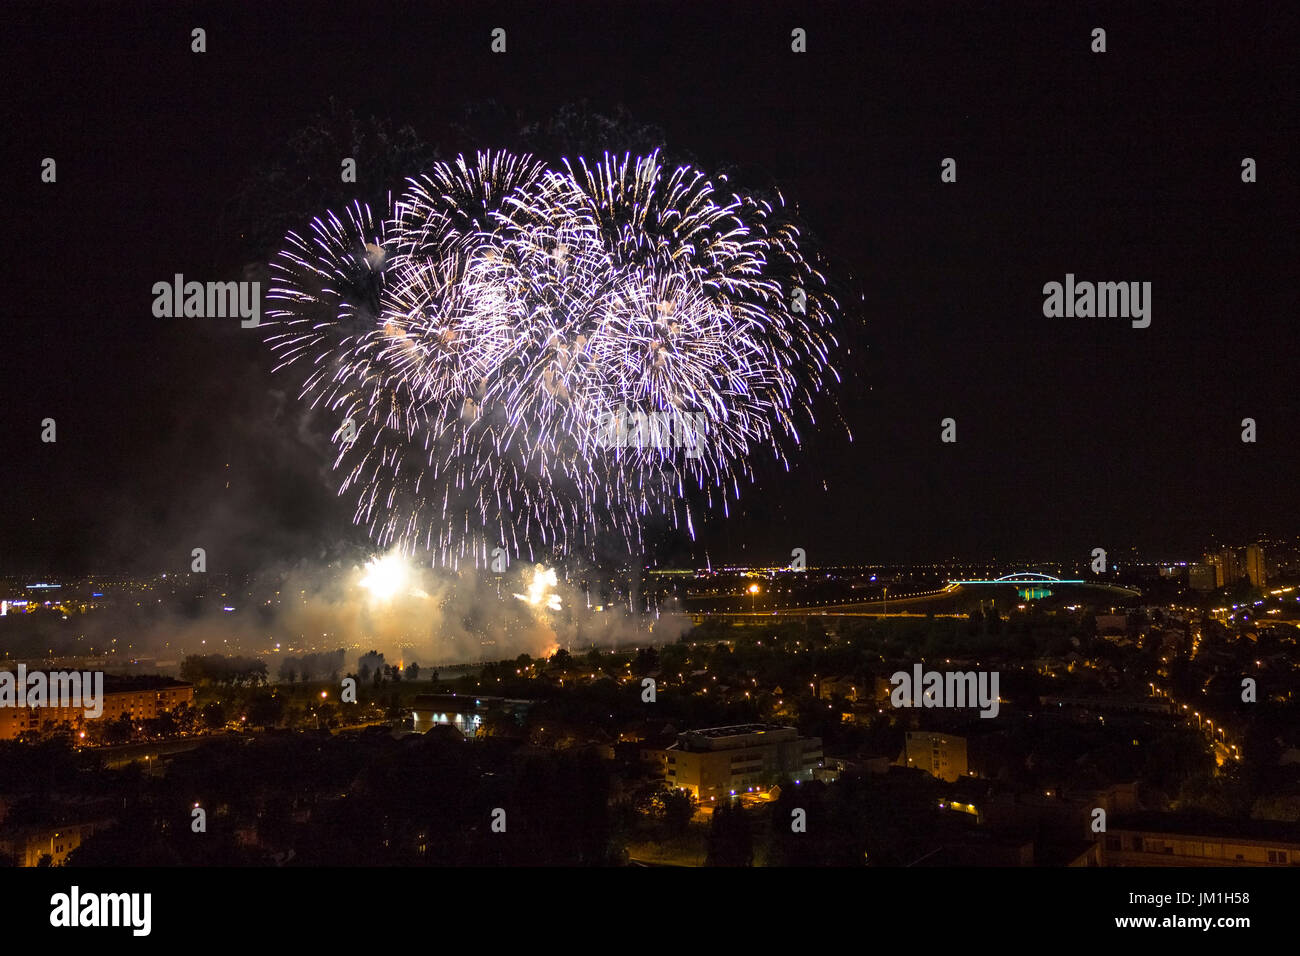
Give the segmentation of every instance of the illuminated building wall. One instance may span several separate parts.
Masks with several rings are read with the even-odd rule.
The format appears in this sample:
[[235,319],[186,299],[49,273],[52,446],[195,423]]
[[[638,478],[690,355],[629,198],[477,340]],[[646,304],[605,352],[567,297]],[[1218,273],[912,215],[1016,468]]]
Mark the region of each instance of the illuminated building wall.
[[1103,866],[1179,866],[1202,867],[1244,866],[1300,866],[1300,841],[1293,837],[1242,836],[1212,835],[1201,833],[1168,832],[1111,825],[1105,834],[1099,834],[1099,863]]
[[532,700],[512,699],[492,696],[428,695],[416,695],[412,705],[413,730],[417,733],[425,733],[437,726],[452,726],[468,737],[475,736],[491,708],[496,708],[519,723],[533,704]]
[[1219,587],[1234,585],[1241,575],[1237,553],[1231,549],[1224,549],[1214,559],[1217,583]]
[[1252,544],[1246,548],[1245,559],[1245,570],[1252,586],[1258,588],[1263,588],[1267,583],[1267,571],[1264,553],[1260,545]]
[[134,721],[153,719],[184,704],[194,706],[194,685],[171,681],[167,685],[117,691],[105,689],[102,714],[97,718],[85,718],[85,707],[0,707],[0,740],[14,740],[23,732],[37,731],[67,723],[75,733],[79,731],[88,723],[119,719],[124,716]]
[[83,823],[51,827],[25,828],[0,838],[0,852],[10,860],[12,865],[20,867],[36,867],[44,856],[50,857],[50,865],[62,865],[69,854],[105,824]]
[[905,747],[900,761],[903,765],[922,770],[940,779],[952,782],[968,774],[967,743],[965,737],[931,732],[907,732],[905,742]]
[[820,698],[828,701],[837,696],[852,702],[858,701],[862,693],[861,689],[853,679],[846,677],[828,676],[820,680],[818,689]]
[[474,736],[482,722],[482,716],[486,709],[481,698],[463,697],[452,695],[418,695],[413,703],[413,728],[416,733],[425,733],[437,726],[453,726],[465,736]]
[[823,763],[821,738],[801,738],[794,728],[755,724],[748,724],[689,731],[680,734],[676,742],[667,749],[667,779],[670,785],[690,791],[699,800],[705,803],[751,792],[767,790],[784,777],[799,782],[813,779],[814,773]]

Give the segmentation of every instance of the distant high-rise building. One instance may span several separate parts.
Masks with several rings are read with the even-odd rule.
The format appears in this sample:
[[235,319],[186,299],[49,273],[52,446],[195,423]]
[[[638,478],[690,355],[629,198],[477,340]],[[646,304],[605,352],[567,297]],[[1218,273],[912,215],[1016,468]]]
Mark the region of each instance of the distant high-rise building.
[[1258,543],[1247,546],[1245,557],[1246,572],[1252,587],[1263,588],[1267,582],[1267,568],[1262,547]]
[[1211,568],[1214,574],[1214,587],[1222,587],[1224,582],[1221,555],[1207,552],[1203,556],[1202,563]]
[[899,759],[899,765],[920,769],[940,779],[951,783],[967,775],[968,767],[966,738],[950,734],[926,732],[907,732],[905,736],[905,748]]
[[1216,577],[1216,587],[1223,587],[1235,584],[1241,575],[1237,553],[1232,549],[1224,549],[1214,555],[1205,555],[1205,562],[1214,566]]

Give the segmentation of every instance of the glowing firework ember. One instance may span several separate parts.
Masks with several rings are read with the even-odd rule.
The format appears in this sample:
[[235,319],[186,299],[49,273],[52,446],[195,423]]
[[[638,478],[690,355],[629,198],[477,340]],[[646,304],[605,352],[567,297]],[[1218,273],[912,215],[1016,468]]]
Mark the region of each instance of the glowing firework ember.
[[368,591],[377,599],[387,601],[404,592],[407,587],[408,577],[407,570],[400,554],[391,554],[383,557],[372,559],[367,565],[359,584]]
[[557,611],[561,609],[562,604],[560,596],[553,590],[559,585],[556,571],[537,564],[534,569],[526,588],[527,594],[515,594],[514,596],[532,606]]
[[[531,555],[535,546],[561,551],[592,547],[598,535],[613,534],[631,549],[640,547],[643,521],[657,515],[694,535],[689,490],[709,509],[737,497],[759,452],[785,462],[802,426],[813,424],[812,400],[834,375],[831,325],[838,306],[800,251],[799,234],[780,206],[739,195],[723,196],[703,173],[685,166],[669,172],[656,155],[550,169],[530,158],[497,153],[440,165],[415,181],[382,220],[361,206],[316,220],[307,236],[292,234],[273,265],[270,343],[281,363],[304,369],[301,398],[340,421],[333,438],[342,493],[356,498],[354,518],[383,547],[433,552],[435,563],[486,562],[496,546]],[[691,422],[689,442],[671,434],[609,435],[610,421]]]

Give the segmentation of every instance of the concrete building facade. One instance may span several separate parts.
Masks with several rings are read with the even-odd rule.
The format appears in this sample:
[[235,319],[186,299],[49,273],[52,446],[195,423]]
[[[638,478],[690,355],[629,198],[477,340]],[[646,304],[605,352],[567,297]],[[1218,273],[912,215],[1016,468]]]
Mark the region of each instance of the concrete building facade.
[[965,737],[941,733],[922,731],[906,732],[904,750],[899,760],[901,765],[924,771],[939,779],[952,783],[968,774],[967,742]]
[[814,779],[815,772],[824,765],[821,738],[801,738],[795,728],[758,724],[744,724],[688,731],[681,734],[667,750],[667,781],[672,786],[687,790],[703,803],[751,792],[767,791],[783,777],[798,782]]

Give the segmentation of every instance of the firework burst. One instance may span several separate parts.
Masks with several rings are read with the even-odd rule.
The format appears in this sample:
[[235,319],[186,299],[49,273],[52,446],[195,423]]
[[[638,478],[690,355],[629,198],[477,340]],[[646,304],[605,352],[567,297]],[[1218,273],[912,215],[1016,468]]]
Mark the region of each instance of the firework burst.
[[[273,265],[270,344],[282,369],[301,369],[301,398],[340,420],[333,438],[341,493],[355,500],[354,518],[380,546],[431,553],[434,564],[487,563],[495,547],[532,556],[535,549],[589,552],[602,535],[639,550],[645,522],[657,517],[694,535],[691,496],[708,509],[736,499],[761,454],[784,462],[813,418],[813,399],[834,376],[832,323],[838,306],[800,250],[799,234],[778,204],[720,191],[720,184],[688,166],[669,171],[656,154],[549,168],[529,157],[488,153],[440,165],[414,181],[382,218],[360,205],[315,221],[305,237],[291,233]],[[703,423],[689,451],[674,431],[609,442],[609,423],[625,419]]]

